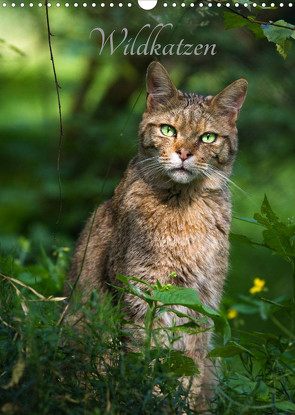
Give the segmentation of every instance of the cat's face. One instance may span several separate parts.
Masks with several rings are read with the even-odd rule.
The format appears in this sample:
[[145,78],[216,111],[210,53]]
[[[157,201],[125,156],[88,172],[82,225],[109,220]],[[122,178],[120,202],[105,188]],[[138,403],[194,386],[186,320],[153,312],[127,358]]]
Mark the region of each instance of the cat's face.
[[198,179],[215,175],[229,175],[237,150],[237,132],[235,124],[239,111],[244,101],[247,89],[247,82],[242,78],[229,86],[218,95],[205,97],[195,94],[186,94],[177,90],[163,66],[154,61],[149,67],[147,73],[147,108],[140,126],[141,152],[143,158],[142,169],[164,177],[173,182],[186,184]]

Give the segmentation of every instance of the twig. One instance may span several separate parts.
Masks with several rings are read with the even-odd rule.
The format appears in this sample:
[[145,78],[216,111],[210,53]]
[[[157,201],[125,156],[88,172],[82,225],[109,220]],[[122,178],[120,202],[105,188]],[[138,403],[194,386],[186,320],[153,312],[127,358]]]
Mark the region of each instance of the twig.
[[60,162],[61,156],[62,140],[63,134],[64,136],[63,129],[62,116],[61,105],[59,89],[61,88],[58,82],[55,65],[52,47],[51,40],[51,36],[53,36],[50,29],[49,13],[48,6],[48,0],[45,0],[46,19],[48,36],[48,42],[50,54],[50,59],[52,63],[53,70],[58,102],[60,132],[58,148],[57,163],[58,182],[59,188],[59,210],[57,219],[55,225],[54,239],[54,243],[56,243],[56,238],[57,230],[59,225],[62,212],[62,188],[61,183]]
[[[268,21],[269,22],[257,20],[244,15],[235,9],[225,6],[227,5],[221,2],[220,4],[226,9],[248,21],[251,23],[262,25],[269,25],[281,28],[292,30],[294,31],[295,30],[295,26],[291,27],[286,26],[272,22]],[[212,0],[216,3],[219,3],[219,0]]]

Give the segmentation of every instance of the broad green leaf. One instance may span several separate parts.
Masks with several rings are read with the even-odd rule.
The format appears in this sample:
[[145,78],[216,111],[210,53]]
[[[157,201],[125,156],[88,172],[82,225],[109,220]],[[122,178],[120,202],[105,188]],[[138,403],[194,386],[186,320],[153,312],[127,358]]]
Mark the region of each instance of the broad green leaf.
[[290,413],[292,412],[294,415],[295,408],[295,404],[290,401],[284,401],[280,402],[276,402],[275,404],[276,408],[284,411],[288,411]]
[[294,31],[291,29],[294,28],[294,25],[288,23],[283,20],[279,20],[274,22],[276,24],[281,25],[286,27],[286,28],[274,26],[270,24],[268,25],[262,25],[262,28],[265,35],[270,42],[273,42],[277,44],[281,44],[287,39],[294,36]]
[[245,395],[252,395],[254,391],[257,387],[257,382],[253,381],[251,378],[236,372],[229,381],[229,384],[230,388],[234,389],[237,393]]
[[291,49],[292,45],[292,42],[290,40],[286,39],[280,44],[276,44],[276,47],[279,54],[280,54],[285,60],[288,54]]
[[279,220],[277,216],[273,211],[270,205],[266,195],[265,194],[264,199],[261,208],[261,213],[265,215],[271,223],[278,224],[279,222]]
[[291,262],[293,256],[295,256],[295,245],[293,242],[293,238],[295,234],[295,229],[294,225],[288,225],[280,221],[277,216],[272,209],[270,205],[266,196],[265,195],[261,208],[261,213],[256,213],[254,216],[255,220],[261,225],[267,229],[263,233],[264,243],[266,246],[273,250],[275,254],[279,255],[288,262]]
[[167,361],[162,364],[162,367],[175,376],[190,376],[198,374],[199,372],[195,363],[192,359],[184,355],[181,351],[173,350],[172,350],[169,355],[167,359]]
[[224,18],[225,28],[228,30],[234,28],[246,26],[248,22],[247,20],[240,16],[230,12],[224,12],[223,14]]
[[[190,288],[178,287],[173,286],[170,290],[166,291],[160,291],[154,288],[154,296],[155,300],[162,302],[163,304],[172,305],[182,305],[194,309],[197,307],[203,306],[202,305],[198,295],[196,291]],[[218,315],[218,313],[213,310],[212,311],[213,314]]]
[[[234,13],[228,12],[224,12],[223,15],[224,15],[224,19],[225,27],[227,30],[239,27],[246,27],[259,39],[264,38],[265,36],[262,29],[259,24],[254,23],[243,17]],[[250,18],[255,19],[255,17],[253,16],[247,16]]]
[[281,254],[284,255],[284,250],[281,239],[279,234],[270,230],[266,230],[262,232],[265,244],[276,252]]
[[226,319],[223,317],[216,311],[202,304],[196,291],[190,288],[175,287],[167,291],[162,291],[154,290],[154,299],[166,305],[181,305],[195,311],[207,316],[211,318],[214,322],[216,332],[224,336],[225,336],[227,340],[230,336],[230,327]]
[[264,240],[265,244],[273,250],[277,254],[283,257],[286,261],[290,262],[291,261],[290,257],[294,257],[295,255],[294,247],[288,236],[282,230],[275,229],[274,231],[266,230],[263,233]]
[[[216,332],[224,337],[224,341],[227,342],[230,337],[230,327],[226,319],[218,312],[205,305],[202,304],[196,291],[190,288],[173,286],[169,286],[167,290],[163,291],[153,287],[152,295],[145,291],[143,291],[137,286],[136,286],[129,281],[131,280],[142,283],[141,280],[134,277],[130,278],[120,274],[117,278],[126,286],[128,292],[136,296],[149,303],[152,301],[156,301],[161,303],[164,305],[181,305],[211,318],[214,322]],[[150,284],[145,283],[150,287]]]
[[252,355],[252,354],[249,350],[244,347],[233,341],[230,341],[226,346],[218,347],[212,350],[208,353],[207,357],[232,357],[242,353],[246,352]]
[[263,31],[261,27],[262,26],[258,24],[253,22],[248,22],[247,27],[251,32],[255,35],[256,39],[261,39],[265,38],[264,32]]
[[264,381],[260,380],[258,383],[258,384],[255,389],[255,392],[257,396],[260,400],[262,400],[266,402],[270,399],[269,398],[271,392],[270,388],[266,385]]

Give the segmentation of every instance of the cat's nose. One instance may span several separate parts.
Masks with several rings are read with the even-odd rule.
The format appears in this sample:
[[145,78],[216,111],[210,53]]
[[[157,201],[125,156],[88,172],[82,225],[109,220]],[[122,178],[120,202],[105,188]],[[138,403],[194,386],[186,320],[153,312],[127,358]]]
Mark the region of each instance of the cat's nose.
[[183,149],[181,149],[175,152],[179,155],[179,156],[182,161],[184,161],[193,155],[192,154],[189,150]]

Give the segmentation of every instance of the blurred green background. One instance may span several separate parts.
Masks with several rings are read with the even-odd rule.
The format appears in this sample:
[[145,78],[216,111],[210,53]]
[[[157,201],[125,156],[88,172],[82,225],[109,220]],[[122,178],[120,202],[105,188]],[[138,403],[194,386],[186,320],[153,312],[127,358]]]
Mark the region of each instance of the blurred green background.
[[[97,204],[110,197],[137,148],[137,130],[145,104],[145,71],[153,56],[124,56],[121,50],[111,56],[107,47],[100,56],[98,36],[88,37],[94,27],[102,27],[107,35],[116,28],[116,41],[119,41],[121,28],[127,27],[132,38],[144,24],[174,23],[174,30],[161,37],[163,43],[177,43],[183,38],[186,43],[216,44],[217,55],[160,57],[160,61],[166,66],[177,86],[184,91],[192,91],[202,94],[215,94],[241,76],[249,80],[249,92],[238,121],[240,148],[232,179],[243,191],[232,186],[233,215],[251,217],[259,209],[265,193],[275,211],[286,221],[294,214],[294,182],[295,132],[294,112],[295,94],[294,47],[285,61],[276,51],[274,44],[268,43],[266,39],[258,40],[246,29],[225,30],[221,11],[217,8],[176,8],[159,6],[150,12],[142,11],[133,2],[133,7],[95,8],[53,7],[49,9],[54,55],[60,89],[64,130],[61,160],[61,171],[63,211],[57,233],[57,245],[72,247],[86,219]],[[59,209],[59,194],[56,164],[59,134],[58,105],[47,39],[45,8],[38,8],[36,4],[33,8],[8,7],[1,9],[0,40],[0,80],[1,84],[0,147],[1,180],[0,197],[1,254],[18,253],[20,235],[32,241],[32,248],[25,261],[33,263],[40,250],[40,245],[48,252],[53,251],[55,227]],[[291,284],[289,269],[279,258],[272,257],[263,249],[254,249],[235,242],[231,251],[231,269],[225,291],[229,296],[248,291],[255,277],[265,279],[270,292],[275,296],[286,292]],[[234,218],[231,230],[258,240],[257,229]],[[270,11],[271,20],[283,18],[290,22],[290,10]],[[145,42],[147,31],[139,37],[138,44]]]

